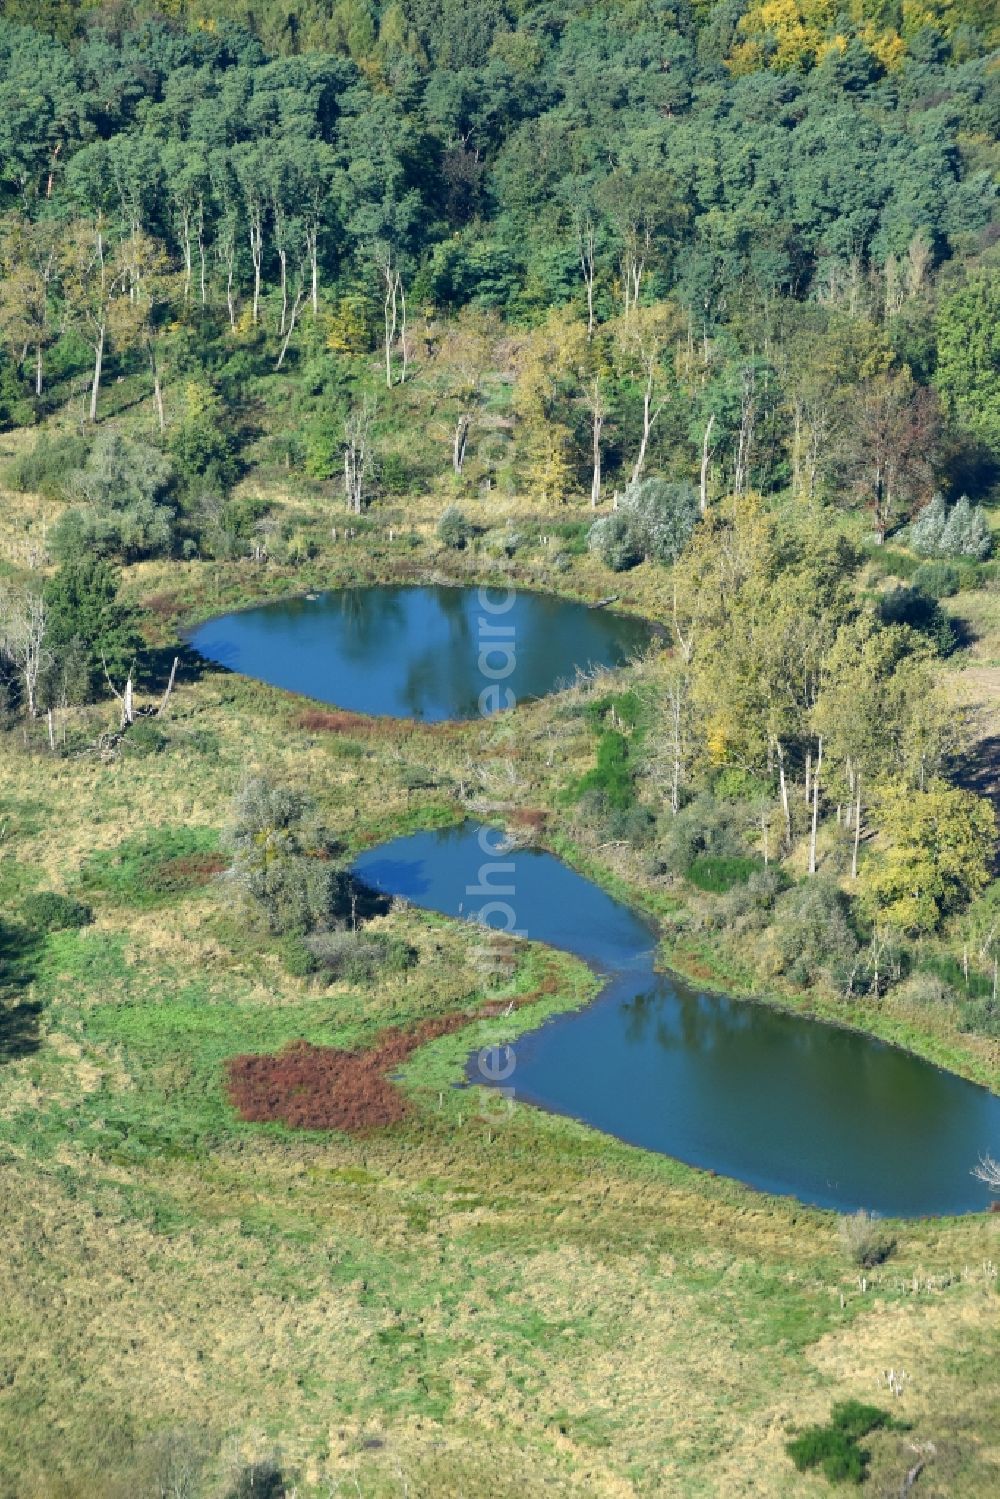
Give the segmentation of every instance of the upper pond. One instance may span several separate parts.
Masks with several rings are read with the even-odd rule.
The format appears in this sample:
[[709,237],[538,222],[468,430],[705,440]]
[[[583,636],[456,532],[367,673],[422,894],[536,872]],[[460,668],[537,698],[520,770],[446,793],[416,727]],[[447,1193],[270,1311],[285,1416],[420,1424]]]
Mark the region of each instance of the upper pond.
[[204,658],[240,673],[347,710],[430,721],[471,717],[512,700],[496,695],[509,689],[516,700],[540,697],[572,679],[577,668],[620,665],[645,648],[653,635],[649,624],[553,596],[440,586],[348,588],[274,603],[210,620],[191,632],[190,643]]
[[[621,1139],[809,1203],[844,1210],[864,1207],[891,1216],[959,1213],[987,1208],[990,1194],[970,1173],[982,1153],[996,1150],[1000,1134],[1000,1098],[903,1051],[856,1032],[692,988],[671,974],[654,972],[655,931],[644,918],[547,853],[527,849],[497,853],[499,834],[469,825],[400,838],[362,855],[353,867],[363,881],[445,915],[482,919],[493,926],[515,925],[526,936],[579,955],[608,978],[598,1000],[582,1010],[554,1017],[504,1051],[504,1085],[519,1099],[584,1121]],[[467,1068],[470,1081],[485,1081],[475,1056]]]

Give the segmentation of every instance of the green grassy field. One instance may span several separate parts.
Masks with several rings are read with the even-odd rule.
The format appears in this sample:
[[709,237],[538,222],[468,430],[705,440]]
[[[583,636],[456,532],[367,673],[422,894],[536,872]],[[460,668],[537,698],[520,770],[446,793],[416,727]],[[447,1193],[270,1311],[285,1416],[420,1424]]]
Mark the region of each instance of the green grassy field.
[[[501,1125],[482,1117],[475,1093],[453,1087],[482,1022],[423,1047],[403,1070],[408,1118],[366,1138],[242,1123],[224,1099],[225,1058],[298,1040],[352,1047],[371,1044],[384,1028],[527,995],[507,1031],[590,996],[594,978],[577,962],[526,946],[507,981],[484,995],[469,929],[403,907],[377,921],[417,949],[416,965],[363,986],[322,985],[289,975],[276,944],[250,930],[210,870],[233,794],[248,768],[309,791],[349,848],[472,813],[501,789],[513,808],[548,813],[547,842],[616,890],[663,914],[674,900],[650,882],[634,849],[599,847],[559,797],[594,762],[585,683],[502,721],[430,727],[362,721],[339,733],[303,728],[304,701],[221,673],[183,671],[155,748],[102,757],[88,748],[114,704],[69,719],[66,754],[51,755],[44,726],[0,738],[0,875],[5,1003],[0,1045],[0,1142],[6,1229],[0,1292],[0,1494],[44,1496],[246,1493],[248,1465],[274,1463],[297,1495],[822,1495],[829,1484],[793,1469],[784,1442],[849,1396],[885,1407],[908,1429],[873,1433],[870,1493],[894,1495],[921,1453],[920,1495],[983,1496],[1000,1484],[996,1215],[901,1224],[889,1260],[861,1274],[840,1245],[837,1216],[756,1193],[522,1106]],[[430,505],[413,505],[400,532],[343,540],[294,572],[248,564],[142,563],[126,575],[131,597],[155,601],[148,638],[168,652],[177,623],[255,597],[355,578],[476,574],[483,561],[440,554]],[[809,1006],[907,1043],[996,1086],[999,1045],[893,1004],[844,1006],[812,995]],[[596,563],[585,554],[557,574],[542,543],[506,569],[524,582],[590,598],[609,591]],[[18,920],[25,899],[38,890],[59,890],[93,906],[92,925],[28,939]],[[692,936],[668,954],[696,977],[743,991],[762,987]],[[1,494],[0,549],[16,568],[39,517],[21,497]],[[663,583],[645,566],[621,583],[622,604],[661,614]],[[317,498],[303,503],[303,524],[319,533],[330,518]],[[629,670],[635,683],[656,679],[654,659]],[[195,1475],[185,1490],[164,1485],[183,1468]],[[886,1388],[888,1370],[905,1373],[898,1396]],[[766,997],[807,1002],[769,986]]]

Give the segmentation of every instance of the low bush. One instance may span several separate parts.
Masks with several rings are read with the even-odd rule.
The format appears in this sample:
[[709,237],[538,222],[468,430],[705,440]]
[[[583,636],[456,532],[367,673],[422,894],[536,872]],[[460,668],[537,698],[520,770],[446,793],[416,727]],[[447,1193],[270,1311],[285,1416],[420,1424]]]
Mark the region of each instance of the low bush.
[[450,504],[441,515],[436,528],[438,539],[446,546],[455,550],[463,550],[473,533],[473,527],[459,507]]
[[588,544],[614,572],[627,570],[648,559],[666,563],[674,562],[686,546],[698,518],[698,497],[689,483],[672,483],[657,477],[652,477],[634,485],[630,485],[617,510],[595,522],[589,531]]
[[856,960],[858,944],[848,916],[846,899],[836,884],[820,877],[813,877],[803,884],[790,889],[776,902],[772,936],[779,969],[796,984],[806,986],[822,977],[835,978]]
[[743,883],[735,883],[714,902],[713,910],[705,915],[707,921],[718,930],[734,934],[763,931],[770,920],[777,897],[788,885],[788,879],[779,866],[757,867]]
[[899,551],[887,545],[870,542],[863,547],[863,554],[867,559],[872,574],[874,578],[894,577],[904,580],[910,580],[920,564],[919,559],[906,552]]
[[831,1483],[848,1482],[860,1485],[865,1479],[870,1461],[870,1453],[860,1446],[860,1440],[876,1429],[896,1429],[897,1425],[888,1413],[876,1407],[850,1400],[833,1406],[829,1423],[810,1427],[786,1444],[786,1451],[800,1473],[818,1467]]
[[123,749],[126,755],[142,758],[158,754],[167,747],[168,737],[159,727],[148,719],[139,718],[130,727],[123,740]]
[[52,891],[39,891],[27,897],[22,908],[24,920],[31,930],[41,933],[48,933],[60,930],[83,927],[92,921],[93,913],[89,906],[70,897]]
[[52,552],[58,560],[72,560],[84,551],[92,555],[121,557],[125,561],[169,551],[173,537],[174,508],[169,496],[174,475],[170,463],[159,449],[109,427],[100,432],[83,466],[67,479],[68,491],[81,505],[61,515],[51,535]]
[[634,847],[646,847],[652,843],[656,835],[657,823],[656,816],[652,809],[646,806],[635,804],[624,810],[612,810],[608,818],[607,828],[609,837],[626,842]]
[[725,767],[716,775],[712,788],[713,795],[719,800],[734,801],[750,801],[754,799],[770,796],[773,791],[771,784],[748,770],[738,767]]
[[753,808],[742,802],[717,800],[709,794],[702,794],[695,797],[666,822],[664,837],[664,855],[667,866],[676,872],[686,873],[695,859],[703,855],[725,858],[742,858],[746,856],[748,832],[757,825]]
[[934,600],[958,594],[962,581],[962,572],[955,563],[943,560],[933,560],[921,564],[914,573],[912,579],[913,587]]
[[416,960],[416,950],[404,942],[385,933],[369,933],[349,930],[313,933],[304,939],[303,945],[311,961],[310,972],[322,975],[329,981],[341,980],[355,984],[372,981],[380,971],[394,974],[406,971]]
[[611,718],[611,727],[633,729],[638,727],[644,716],[644,703],[639,693],[633,689],[618,693],[608,693],[587,702],[585,716],[592,727],[599,730],[604,726],[606,719]]
[[282,1472],[275,1458],[268,1456],[240,1467],[226,1491],[225,1499],[286,1499],[287,1491]]
[[1000,1003],[990,997],[971,997],[959,1000],[959,1024],[962,1030],[990,1037],[1000,1037]]
[[863,1268],[870,1268],[884,1262],[895,1248],[895,1240],[886,1234],[875,1215],[863,1209],[852,1214],[843,1216],[840,1221],[838,1232],[841,1244],[853,1263]]
[[916,972],[910,976],[898,991],[898,1000],[920,1007],[941,1005],[954,1006],[959,997],[955,990],[939,976],[930,972]]
[[71,476],[86,464],[90,450],[90,444],[86,439],[76,436],[52,437],[42,434],[38,438],[32,450],[21,454],[7,467],[6,477],[12,488],[20,492],[36,492],[50,498],[63,498],[67,493]]
[[935,557],[968,557],[983,562],[992,551],[992,538],[984,513],[963,494],[950,510],[942,494],[936,494],[915,519],[909,529],[909,540],[913,550],[921,555]]
[[960,961],[947,954],[937,954],[930,952],[921,957],[917,975],[933,976],[951,991],[978,998],[987,998],[993,995],[993,975],[980,972],[970,966],[967,971]]
[[332,863],[334,842],[319,821],[313,801],[295,790],[273,785],[263,777],[250,777],[239,790],[223,840],[232,857],[229,875],[232,886],[274,934],[303,935],[313,930],[324,930],[336,913],[344,882]]
[[931,643],[939,656],[946,657],[954,651],[958,643],[954,627],[936,599],[914,586],[900,586],[883,595],[879,605],[881,619],[886,625],[900,624],[905,625],[925,636]]

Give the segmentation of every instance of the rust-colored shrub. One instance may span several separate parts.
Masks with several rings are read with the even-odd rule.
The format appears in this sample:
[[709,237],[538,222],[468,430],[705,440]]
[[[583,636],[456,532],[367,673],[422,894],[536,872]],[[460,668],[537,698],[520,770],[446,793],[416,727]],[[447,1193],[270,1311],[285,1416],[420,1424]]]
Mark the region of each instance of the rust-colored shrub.
[[151,594],[142,601],[142,607],[148,612],[164,620],[174,617],[178,610],[178,603],[176,595],[166,592]]
[[387,1075],[401,1065],[421,1044],[466,1025],[469,1017],[463,1013],[431,1018],[409,1032],[393,1029],[383,1032],[376,1046],[366,1051],[349,1051],[302,1042],[294,1042],[281,1053],[236,1056],[227,1063],[229,1100],[245,1120],[256,1122],[282,1122],[293,1128],[330,1129],[358,1133],[400,1122],[407,1113],[407,1100]]
[[475,1013],[459,1012],[428,1018],[409,1030],[391,1028],[381,1032],[374,1047],[363,1051],[350,1051],[296,1041],[279,1053],[237,1055],[227,1062],[227,1094],[232,1105],[247,1122],[282,1122],[289,1127],[362,1133],[400,1122],[408,1113],[407,1099],[392,1081],[392,1075],[421,1045],[462,1028],[476,1018],[497,1016],[527,1005],[558,991],[558,975],[552,970],[535,989],[514,998],[485,1002]]
[[297,727],[313,732],[343,733],[356,735],[370,733],[375,726],[374,720],[361,714],[340,710],[323,710],[313,709],[302,712],[296,719]]
[[532,808],[514,809],[510,814],[510,820],[514,825],[540,831],[546,823],[548,814],[544,809]]
[[158,872],[161,884],[165,887],[171,887],[176,885],[189,886],[199,886],[207,884],[227,867],[227,859],[221,852],[179,856],[161,861]]

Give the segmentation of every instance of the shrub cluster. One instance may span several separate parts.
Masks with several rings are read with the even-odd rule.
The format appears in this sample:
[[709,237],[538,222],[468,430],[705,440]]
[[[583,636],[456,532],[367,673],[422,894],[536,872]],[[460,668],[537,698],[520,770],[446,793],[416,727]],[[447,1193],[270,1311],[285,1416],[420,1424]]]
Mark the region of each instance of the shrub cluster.
[[860,1446],[861,1439],[876,1429],[896,1429],[896,1424],[887,1412],[854,1400],[850,1400],[833,1406],[829,1423],[810,1427],[786,1444],[786,1451],[800,1473],[818,1467],[831,1483],[850,1482],[860,1485],[865,1479],[870,1461],[870,1453]]
[[393,974],[403,972],[414,964],[417,955],[414,947],[385,933],[371,933],[349,929],[341,929],[312,933],[292,943],[286,960],[297,974],[319,974],[329,982],[341,980],[355,984],[370,982],[381,972]]
[[841,1242],[852,1262],[863,1268],[870,1268],[882,1263],[888,1258],[895,1246],[895,1240],[886,1233],[875,1215],[862,1209],[841,1219],[838,1232]]
[[923,635],[930,643],[938,655],[946,657],[955,650],[958,642],[954,626],[936,599],[914,584],[900,586],[885,593],[880,602],[880,616],[885,625],[905,625]]
[[93,914],[89,906],[70,897],[52,891],[41,891],[28,896],[23,904],[23,916],[28,926],[34,931],[47,934],[55,931],[82,927],[92,922]]
[[660,478],[650,478],[628,488],[617,509],[611,515],[595,521],[588,534],[588,544],[614,572],[626,571],[647,559],[670,563],[676,560],[689,540],[698,517],[698,497],[692,486],[686,483],[672,483]]
[[824,977],[839,983],[857,959],[858,943],[849,919],[846,898],[834,881],[814,876],[804,883],[791,888],[776,901],[771,935],[780,971],[796,984],[806,986]]
[[909,540],[913,550],[924,556],[944,558],[953,557],[966,557],[981,561],[991,555],[992,539],[989,527],[980,507],[973,505],[967,496],[962,495],[950,511],[943,496],[938,492],[914,520],[909,530]]
[[327,926],[335,915],[343,882],[331,862],[333,848],[330,837],[319,824],[313,803],[306,797],[290,789],[273,786],[261,776],[248,779],[236,797],[232,816],[223,841],[233,857],[228,877],[259,913],[273,933],[302,935]]
[[442,514],[436,528],[438,539],[446,546],[455,550],[463,550],[475,529],[458,506],[449,505]]

